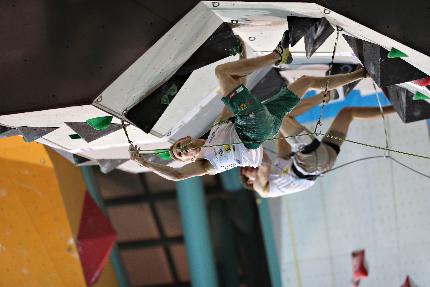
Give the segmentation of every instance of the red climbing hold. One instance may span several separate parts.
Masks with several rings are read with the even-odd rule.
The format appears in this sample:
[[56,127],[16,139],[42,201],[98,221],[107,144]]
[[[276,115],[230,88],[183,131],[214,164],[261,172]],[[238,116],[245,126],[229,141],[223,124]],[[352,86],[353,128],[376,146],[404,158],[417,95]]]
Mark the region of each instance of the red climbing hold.
[[413,81],[413,83],[414,83],[420,86],[425,86],[430,85],[430,76],[425,78],[424,78]]
[[409,276],[407,276],[404,282],[401,286],[402,287],[412,287],[412,285],[410,281]]
[[355,282],[368,276],[368,272],[366,267],[365,264],[365,251],[363,250],[358,250],[360,251],[355,251],[351,254],[353,270],[353,278]]
[[87,285],[92,286],[98,279],[108,259],[108,257],[116,241],[116,233],[108,220],[87,192],[85,196],[78,236],[78,249]]

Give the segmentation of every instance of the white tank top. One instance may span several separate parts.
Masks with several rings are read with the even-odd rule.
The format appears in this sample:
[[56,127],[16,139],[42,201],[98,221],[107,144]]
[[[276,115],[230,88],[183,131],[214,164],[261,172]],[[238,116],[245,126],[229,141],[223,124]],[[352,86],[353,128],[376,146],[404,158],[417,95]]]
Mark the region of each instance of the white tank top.
[[277,158],[273,164],[272,162],[271,171],[269,177],[269,192],[265,197],[275,197],[293,193],[308,189],[315,184],[315,181],[300,178],[295,175],[291,168],[293,160],[291,158],[287,160],[281,158]]
[[240,166],[246,166],[257,167],[261,164],[263,156],[263,148],[261,147],[254,149],[247,149],[242,143],[235,129],[235,125],[230,122],[213,127],[211,130],[208,138],[205,143],[205,145],[210,147],[203,147],[201,151],[201,157],[209,161],[214,170],[211,174],[215,174]]

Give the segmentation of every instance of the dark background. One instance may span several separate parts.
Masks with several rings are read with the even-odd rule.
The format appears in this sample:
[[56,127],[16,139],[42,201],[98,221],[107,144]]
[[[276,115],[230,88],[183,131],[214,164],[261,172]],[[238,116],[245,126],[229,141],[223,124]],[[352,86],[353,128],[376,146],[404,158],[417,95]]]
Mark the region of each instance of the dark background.
[[[0,115],[87,104],[91,103],[93,99],[176,23],[182,17],[199,2],[194,0],[174,1],[161,0],[155,1],[133,0],[42,0],[36,1],[14,0],[2,0],[0,4],[0,86],[1,96]],[[430,56],[430,1],[419,0],[401,2],[385,0],[351,0],[347,1],[328,0],[303,2],[315,2],[424,53]]]

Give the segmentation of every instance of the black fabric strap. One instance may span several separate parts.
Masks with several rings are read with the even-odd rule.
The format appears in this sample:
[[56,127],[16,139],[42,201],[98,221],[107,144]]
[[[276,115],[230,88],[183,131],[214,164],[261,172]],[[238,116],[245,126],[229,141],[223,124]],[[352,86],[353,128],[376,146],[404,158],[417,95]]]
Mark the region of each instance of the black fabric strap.
[[316,150],[320,145],[320,141],[318,139],[314,139],[311,143],[303,147],[303,149],[299,153],[308,154]]
[[332,148],[336,151],[336,154],[339,154],[340,150],[340,147],[336,144],[331,142],[325,141],[322,142],[324,143]]
[[304,174],[298,170],[294,163],[293,163],[291,167],[294,174],[296,174],[297,177],[308,180],[314,181],[321,175],[310,175]]

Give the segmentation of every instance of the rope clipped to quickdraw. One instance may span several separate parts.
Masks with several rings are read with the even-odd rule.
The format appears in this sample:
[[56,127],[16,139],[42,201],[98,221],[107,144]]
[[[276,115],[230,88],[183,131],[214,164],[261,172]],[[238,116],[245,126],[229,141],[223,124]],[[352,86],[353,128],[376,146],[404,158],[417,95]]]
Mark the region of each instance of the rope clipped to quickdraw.
[[381,102],[379,96],[376,86],[375,82],[372,79],[372,83],[374,88],[378,103],[381,114],[383,121],[385,137],[385,141],[387,150],[385,151],[384,155],[386,156],[390,156],[390,151],[388,151],[389,145],[389,138],[387,129],[387,125],[386,120]]
[[[172,158],[171,154],[169,149],[155,149],[157,150],[153,150],[151,153],[156,155],[159,157],[163,160],[171,160]],[[142,150],[139,148],[137,148],[137,145],[134,145],[130,138],[126,129],[126,126],[123,119],[121,119],[121,124],[127,138],[128,142],[132,147],[137,149],[138,153],[142,153]]]
[[[322,126],[321,120],[322,116],[323,110],[327,101],[326,102],[327,92],[328,94],[329,79],[327,79],[326,84],[325,91],[324,89],[324,94],[320,111],[320,114],[315,126],[314,133],[317,135],[321,134],[317,132],[317,130],[318,126]],[[332,69],[334,63],[334,59],[338,42],[340,31],[342,31],[344,29],[336,25],[336,29],[337,33],[333,51],[330,64],[329,63],[328,76],[330,76],[331,75]]]
[[121,119],[121,124],[127,138],[129,144],[132,145],[133,145],[133,143],[130,139],[127,131],[126,128],[125,124],[123,119]]

